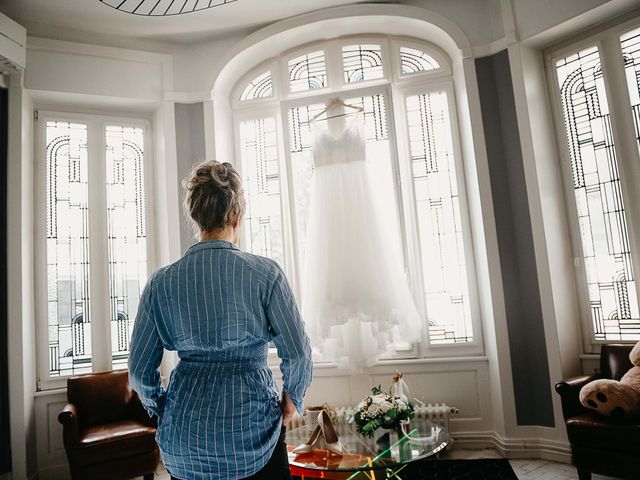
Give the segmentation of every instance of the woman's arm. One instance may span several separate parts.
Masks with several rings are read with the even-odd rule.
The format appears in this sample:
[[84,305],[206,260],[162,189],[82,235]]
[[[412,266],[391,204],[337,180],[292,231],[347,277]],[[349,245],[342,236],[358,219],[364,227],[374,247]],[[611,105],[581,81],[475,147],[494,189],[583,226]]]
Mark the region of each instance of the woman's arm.
[[311,382],[313,366],[309,339],[304,330],[304,325],[289,284],[282,270],[278,266],[277,275],[272,288],[270,296],[267,300],[266,314],[272,330],[272,339],[276,346],[278,354],[282,361],[280,367],[283,376],[284,386],[284,393],[289,396],[299,413],[303,414],[303,400],[304,394]]
[[129,363],[129,378],[131,386],[138,394],[146,410],[151,414],[161,416],[164,408],[165,392],[161,384],[160,374],[158,368],[161,362],[163,354],[163,346],[159,336],[154,317],[153,300],[153,277],[151,277],[142,293],[132,335]]

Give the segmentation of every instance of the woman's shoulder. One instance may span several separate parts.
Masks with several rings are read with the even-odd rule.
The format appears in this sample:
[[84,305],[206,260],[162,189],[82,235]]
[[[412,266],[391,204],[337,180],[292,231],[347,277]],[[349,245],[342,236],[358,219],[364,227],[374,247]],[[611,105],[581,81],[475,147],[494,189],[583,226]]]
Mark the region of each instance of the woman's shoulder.
[[281,269],[276,261],[267,257],[262,256],[247,252],[235,250],[237,251],[233,252],[241,256],[246,266],[257,273],[266,277],[272,280],[280,274]]
[[171,266],[173,264],[169,264],[159,268],[150,274],[147,281],[147,285],[151,285],[156,284],[162,280],[166,272]]
[[[230,268],[243,269],[252,273],[262,283],[266,285],[272,285],[280,276],[284,275],[283,270],[275,260],[262,256],[236,249],[232,249],[222,251],[222,255],[228,255],[235,257],[236,261],[228,263],[234,265]],[[150,275],[147,284],[152,285],[161,286],[163,283],[179,276],[183,268],[187,268],[184,257],[177,261],[158,269]],[[175,275],[171,273],[175,271]]]

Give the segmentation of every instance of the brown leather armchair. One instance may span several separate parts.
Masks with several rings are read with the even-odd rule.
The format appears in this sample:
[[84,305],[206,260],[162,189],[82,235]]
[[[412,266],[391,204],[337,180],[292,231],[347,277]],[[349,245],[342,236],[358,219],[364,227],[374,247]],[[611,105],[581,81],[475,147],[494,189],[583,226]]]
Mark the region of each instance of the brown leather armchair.
[[556,391],[561,395],[563,414],[572,451],[573,464],[577,467],[579,480],[591,480],[591,472],[636,480],[640,471],[640,419],[618,419],[602,416],[591,410],[584,408],[579,401],[579,392],[584,385],[597,378],[620,379],[632,366],[628,356],[634,345],[622,344],[602,345],[600,360],[600,372],[593,375],[576,377],[556,384]]
[[155,439],[156,428],[155,417],[151,419],[144,409],[137,394],[129,388],[128,371],[118,371],[72,377],[67,380],[67,391],[68,403],[59,414],[58,419],[63,426],[63,438],[73,480],[95,479],[113,480],[144,476],[144,480],[152,480],[159,461],[159,451]]

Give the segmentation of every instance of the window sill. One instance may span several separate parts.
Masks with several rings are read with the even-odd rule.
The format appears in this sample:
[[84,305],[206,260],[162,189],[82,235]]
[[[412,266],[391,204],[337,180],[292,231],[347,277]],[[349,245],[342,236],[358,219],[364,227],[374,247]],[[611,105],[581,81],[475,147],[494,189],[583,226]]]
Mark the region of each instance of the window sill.
[[431,364],[446,363],[484,362],[488,362],[488,357],[484,355],[479,355],[475,356],[455,356],[433,357],[429,357],[405,359],[389,359],[383,360],[377,363],[376,366],[395,365]]
[[[456,363],[479,362],[483,363],[488,362],[488,357],[484,355],[476,356],[454,356],[442,357],[408,358],[388,359],[382,360],[373,365],[364,368],[365,373],[381,367],[392,366],[403,366],[433,364],[447,364]],[[332,362],[314,362],[314,370],[325,370],[323,371],[335,370],[337,375],[351,375],[350,371],[341,371],[336,363]],[[271,368],[278,369],[280,361],[277,357],[270,357],[268,364]]]
[[59,394],[66,394],[68,389],[64,388],[52,388],[45,390],[41,390],[34,392],[34,398]]
[[[399,367],[419,365],[430,365],[460,363],[484,363],[488,362],[488,357],[483,355],[478,356],[433,357],[427,358],[395,359],[389,359],[380,361],[373,365],[364,369],[364,373],[372,373],[377,369],[391,366]],[[316,362],[313,369],[323,371],[324,375],[334,373],[338,376],[344,376],[351,375],[351,372],[338,369],[337,364],[330,362]],[[49,396],[60,394],[66,394],[66,388],[53,388],[34,392],[34,398]],[[279,364],[279,358],[270,356],[268,366],[273,369],[278,370]],[[584,354],[579,357],[582,359],[598,359],[600,355],[592,354]]]

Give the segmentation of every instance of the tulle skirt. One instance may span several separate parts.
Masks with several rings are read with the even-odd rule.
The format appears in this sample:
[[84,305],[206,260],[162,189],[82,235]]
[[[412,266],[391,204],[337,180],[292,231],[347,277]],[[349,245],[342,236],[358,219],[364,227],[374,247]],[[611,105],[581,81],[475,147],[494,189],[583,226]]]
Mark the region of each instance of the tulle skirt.
[[393,352],[396,345],[417,342],[420,335],[421,321],[410,292],[402,266],[395,258],[401,258],[398,252],[392,252],[395,243],[389,239],[398,232],[390,231],[396,223],[380,218],[365,160],[321,166],[314,171],[307,227],[302,299],[302,313],[317,358],[336,362],[340,366],[354,371],[374,362],[382,355]]

